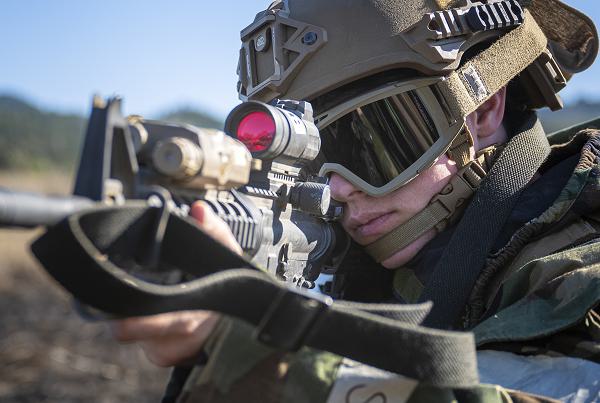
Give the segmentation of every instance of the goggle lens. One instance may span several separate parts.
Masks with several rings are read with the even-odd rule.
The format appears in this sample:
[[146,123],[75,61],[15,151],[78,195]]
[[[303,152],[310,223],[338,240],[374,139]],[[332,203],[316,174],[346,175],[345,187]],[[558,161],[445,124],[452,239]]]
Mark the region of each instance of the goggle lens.
[[322,150],[327,161],[343,165],[364,181],[375,187],[381,187],[401,174],[427,152],[440,137],[424,105],[415,91],[402,92],[357,108],[333,122],[321,130],[322,138]]

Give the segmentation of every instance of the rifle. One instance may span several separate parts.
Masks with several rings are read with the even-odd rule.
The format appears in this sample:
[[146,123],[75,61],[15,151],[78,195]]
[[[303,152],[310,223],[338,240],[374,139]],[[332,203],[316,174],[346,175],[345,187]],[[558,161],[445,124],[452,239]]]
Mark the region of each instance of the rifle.
[[[148,205],[166,209],[181,216],[186,216],[193,201],[202,200],[227,224],[246,255],[253,264],[298,287],[312,288],[321,272],[332,273],[339,264],[349,245],[348,237],[333,221],[341,215],[341,207],[330,201],[329,188],[322,178],[311,177],[307,171],[320,151],[320,137],[313,120],[311,105],[307,102],[279,101],[273,105],[251,102],[238,105],[226,119],[226,130],[231,136],[217,130],[144,119],[139,116],[122,117],[121,100],[116,98],[105,101],[95,96],[72,197],[58,198],[0,189],[0,226],[49,226],[78,211],[106,206],[124,205],[134,200],[144,200]],[[161,225],[156,225],[147,245],[137,245],[136,261],[152,267],[157,267],[161,245]],[[194,250],[202,250],[201,244]]]

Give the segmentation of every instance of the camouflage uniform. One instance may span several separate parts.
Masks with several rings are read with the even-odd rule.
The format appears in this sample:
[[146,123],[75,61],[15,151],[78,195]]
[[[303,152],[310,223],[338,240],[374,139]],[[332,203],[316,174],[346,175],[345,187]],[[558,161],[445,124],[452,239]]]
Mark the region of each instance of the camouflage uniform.
[[[522,357],[543,355],[553,357],[563,356],[583,358],[589,362],[600,362],[600,317],[595,310],[600,299],[600,165],[600,130],[582,130],[570,129],[550,137],[554,146],[546,166],[550,166],[569,158],[578,158],[578,163],[558,197],[545,212],[518,229],[506,245],[490,256],[473,291],[464,316],[465,327],[474,331],[479,349],[500,351],[504,354],[515,353]],[[205,366],[195,368],[184,386],[177,402],[207,401],[214,402],[250,401],[271,402],[359,402],[391,401],[406,402],[541,402],[553,400],[493,386],[482,385],[470,390],[454,390],[435,388],[325,352],[304,348],[294,354],[277,352],[254,341],[250,335],[251,329],[239,322],[224,319],[206,349],[210,358]],[[400,275],[414,287],[418,280]],[[600,120],[589,123],[589,127],[600,127]]]
[[[568,143],[554,150],[551,159],[566,155],[583,145],[577,166],[559,196],[549,209],[514,233],[509,243],[488,259],[485,267],[472,293],[466,318],[468,327],[473,327],[479,347],[491,345],[514,350],[510,344],[517,342],[520,346],[516,351],[527,351],[536,354],[550,351],[600,362],[600,322],[596,309],[600,295],[600,131],[586,130],[581,132]],[[561,140],[561,134],[552,140]],[[493,315],[484,312],[493,309]]]

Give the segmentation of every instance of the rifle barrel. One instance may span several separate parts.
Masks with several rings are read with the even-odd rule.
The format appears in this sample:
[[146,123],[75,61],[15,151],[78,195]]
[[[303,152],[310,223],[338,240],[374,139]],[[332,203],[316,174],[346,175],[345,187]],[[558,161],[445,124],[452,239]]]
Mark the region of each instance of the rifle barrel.
[[40,226],[47,226],[52,225],[69,215],[77,211],[90,207],[94,204],[91,200],[83,197],[75,196],[50,196],[34,193],[13,191],[5,188],[0,188],[0,227],[23,227],[30,228]]

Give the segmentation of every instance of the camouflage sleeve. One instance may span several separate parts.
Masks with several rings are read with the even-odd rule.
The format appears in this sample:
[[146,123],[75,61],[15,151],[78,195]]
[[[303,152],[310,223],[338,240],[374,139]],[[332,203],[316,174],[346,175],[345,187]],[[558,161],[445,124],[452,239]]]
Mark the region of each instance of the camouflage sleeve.
[[304,348],[295,353],[276,351],[254,340],[251,327],[238,321],[227,319],[222,321],[207,347],[209,358],[207,365],[192,372],[178,400],[179,403],[202,402],[228,402],[297,403],[301,402],[354,403],[388,401],[412,403],[427,402],[507,403],[516,402],[553,402],[554,400],[509,391],[495,386],[483,385],[467,390],[440,389],[420,384],[416,381],[358,363],[330,353]]
[[[504,283],[505,290],[500,304],[504,307],[473,329],[478,346],[523,354],[534,355],[553,353],[580,358],[596,362],[600,362],[600,317],[597,312],[600,301],[600,265],[597,261],[600,254],[600,242],[591,242],[578,247],[565,250],[533,261],[523,266]],[[523,351],[524,345],[527,351]]]

